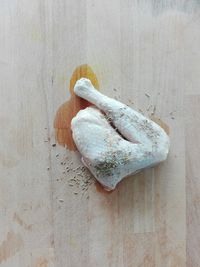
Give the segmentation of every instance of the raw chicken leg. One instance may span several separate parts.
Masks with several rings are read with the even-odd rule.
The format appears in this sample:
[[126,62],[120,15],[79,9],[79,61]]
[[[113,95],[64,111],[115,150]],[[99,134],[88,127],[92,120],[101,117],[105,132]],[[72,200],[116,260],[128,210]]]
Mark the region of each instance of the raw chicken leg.
[[[115,188],[118,182],[122,180],[126,176],[136,172],[142,169],[156,164],[166,159],[169,149],[169,139],[166,133],[160,126],[124,104],[102,94],[96,90],[88,79],[82,78],[76,82],[74,90],[77,95],[87,100],[97,107],[90,107],[80,111],[73,119],[71,125],[72,127],[73,137],[78,149],[82,155],[82,159],[84,163],[90,170],[96,178],[106,189],[111,190]],[[110,121],[116,127],[120,134],[111,126]]]

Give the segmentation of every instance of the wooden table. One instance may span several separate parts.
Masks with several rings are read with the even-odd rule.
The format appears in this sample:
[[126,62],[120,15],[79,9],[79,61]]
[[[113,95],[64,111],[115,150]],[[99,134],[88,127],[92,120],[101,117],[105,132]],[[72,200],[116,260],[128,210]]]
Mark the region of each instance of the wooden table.
[[[89,0],[85,1],[77,0],[0,0],[0,134],[0,266],[5,267],[168,267],[200,267],[200,153],[200,6],[199,1],[173,1]],[[70,151],[55,141],[55,130],[53,124],[57,110],[69,97],[69,83],[72,73],[77,66],[88,63],[97,75],[101,92],[113,97],[117,97],[123,102],[148,114],[152,113],[163,120],[170,127],[171,149],[168,160],[156,168],[147,170],[133,177],[126,178],[112,194],[105,194],[95,183],[91,184],[85,194],[80,194],[79,189],[69,185],[70,173],[65,171],[65,166],[72,164],[75,168],[81,164],[78,152]]]

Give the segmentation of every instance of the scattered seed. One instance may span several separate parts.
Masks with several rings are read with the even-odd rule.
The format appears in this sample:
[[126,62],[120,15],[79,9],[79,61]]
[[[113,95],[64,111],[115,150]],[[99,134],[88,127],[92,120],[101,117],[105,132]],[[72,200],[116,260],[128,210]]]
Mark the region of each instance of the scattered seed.
[[149,94],[145,93],[145,96],[149,98],[151,96]]
[[53,142],[52,147],[55,147],[57,145],[54,143]]
[[64,202],[64,200],[63,199],[59,199],[59,202]]
[[151,115],[154,115],[156,110],[156,106],[154,106],[153,108],[153,112],[152,110]]
[[151,108],[152,106],[153,105],[149,105],[147,109],[148,112]]

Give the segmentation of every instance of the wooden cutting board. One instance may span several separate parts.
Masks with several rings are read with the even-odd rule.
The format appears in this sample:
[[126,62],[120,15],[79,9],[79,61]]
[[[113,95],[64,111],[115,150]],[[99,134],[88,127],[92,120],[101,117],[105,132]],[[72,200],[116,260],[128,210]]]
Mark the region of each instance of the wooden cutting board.
[[[200,108],[200,80],[199,75],[200,63],[200,6],[198,1],[169,1],[87,0],[30,1],[4,0],[0,2],[0,123],[1,127],[0,160],[0,266],[5,267],[163,267],[200,267],[200,234],[198,230],[200,222],[200,174],[199,170],[200,124],[199,116]],[[100,91],[123,102],[136,109],[168,125],[171,139],[171,148],[168,160],[155,168],[146,170],[121,182],[115,191],[108,194],[97,184],[81,163],[79,154],[76,150],[70,137],[70,119],[79,109],[88,105],[73,95],[73,84],[77,78],[87,75]]]

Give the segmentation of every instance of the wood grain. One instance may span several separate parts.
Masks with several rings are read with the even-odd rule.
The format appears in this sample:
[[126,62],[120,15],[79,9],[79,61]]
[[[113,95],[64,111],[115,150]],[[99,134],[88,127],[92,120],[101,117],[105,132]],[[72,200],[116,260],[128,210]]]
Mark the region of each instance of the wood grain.
[[[179,0],[172,1],[92,0],[85,1],[77,0],[34,0],[1,0],[0,5],[0,135],[0,266],[5,267],[141,267],[200,267],[199,204],[200,195],[199,184],[198,151],[199,147],[200,61],[200,5],[198,0],[185,1]],[[66,171],[66,166],[70,165],[76,168],[81,165],[79,153],[58,145],[52,146],[55,142],[54,121],[57,109],[70,98],[69,85],[71,76],[75,68],[83,64],[89,64],[97,76],[101,92],[116,98],[148,115],[159,117],[170,127],[171,150],[167,161],[153,169],[146,170],[121,182],[115,191],[109,194],[103,193],[93,181],[87,192],[82,194],[77,186],[69,186],[69,180],[75,174]]]
[[186,180],[187,212],[187,248],[187,266],[199,266],[199,254],[200,246],[199,248],[200,236],[199,231],[195,231],[197,230],[199,225],[200,216],[199,207],[198,209],[200,198],[200,189],[198,159],[199,149],[200,143],[199,136],[200,118],[198,115],[200,107],[200,96],[188,95],[184,102],[186,106],[185,114],[186,118],[185,122],[186,150]]

